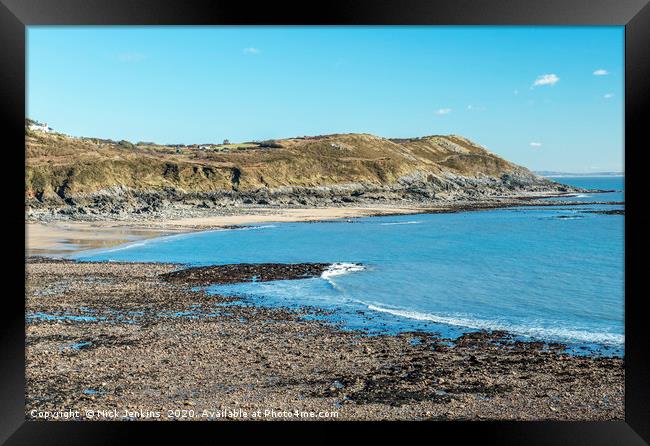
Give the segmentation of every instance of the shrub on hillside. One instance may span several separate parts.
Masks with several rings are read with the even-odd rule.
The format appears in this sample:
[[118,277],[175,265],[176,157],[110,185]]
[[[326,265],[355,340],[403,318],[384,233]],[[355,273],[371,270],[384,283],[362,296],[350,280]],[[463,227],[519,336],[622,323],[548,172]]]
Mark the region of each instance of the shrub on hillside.
[[260,148],[261,147],[268,148],[281,148],[283,147],[281,144],[274,140],[267,140],[259,143]]
[[134,144],[131,143],[131,142],[124,140],[120,140],[118,143],[118,145],[128,149],[132,149],[135,148]]

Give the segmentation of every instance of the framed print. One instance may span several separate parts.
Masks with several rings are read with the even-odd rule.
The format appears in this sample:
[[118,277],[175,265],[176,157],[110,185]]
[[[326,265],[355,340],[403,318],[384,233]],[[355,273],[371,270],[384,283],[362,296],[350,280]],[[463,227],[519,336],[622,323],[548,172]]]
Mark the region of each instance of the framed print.
[[648,444],[648,336],[643,323],[641,181],[648,82],[648,6],[644,0],[579,2],[438,1],[327,3],[307,7],[284,4],[244,5],[232,2],[2,1],[2,81],[7,213],[6,308],[3,339],[1,438],[7,444],[110,444],[155,432],[187,439],[188,431],[250,430],[368,428],[380,433],[397,428],[501,442],[533,444]]

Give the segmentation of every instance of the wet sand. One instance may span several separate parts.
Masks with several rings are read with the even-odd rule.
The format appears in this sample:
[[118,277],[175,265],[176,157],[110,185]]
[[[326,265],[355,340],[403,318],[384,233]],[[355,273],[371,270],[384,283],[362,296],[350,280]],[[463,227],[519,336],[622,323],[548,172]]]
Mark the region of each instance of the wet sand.
[[521,420],[611,420],[624,418],[624,366],[621,358],[579,357],[563,353],[560,345],[515,342],[505,333],[471,332],[452,342],[426,333],[406,333],[396,336],[369,336],[360,332],[344,331],[322,321],[303,318],[320,314],[310,308],[294,311],[247,306],[224,296],[209,295],[194,286],[215,281],[246,280],[249,275],[289,279],[320,274],[323,264],[232,266],[172,273],[181,267],[167,264],[83,263],[31,258],[27,260],[26,415],[27,419],[64,419],[62,413],[73,413],[72,418],[91,419],[208,420],[231,419],[440,420],[512,419]]
[[127,225],[110,222],[93,223],[83,222],[58,222],[45,224],[41,223],[26,223],[26,256],[37,255],[53,255],[66,254],[88,249],[107,248],[129,242],[183,232],[181,228],[167,229],[145,227],[131,224]]

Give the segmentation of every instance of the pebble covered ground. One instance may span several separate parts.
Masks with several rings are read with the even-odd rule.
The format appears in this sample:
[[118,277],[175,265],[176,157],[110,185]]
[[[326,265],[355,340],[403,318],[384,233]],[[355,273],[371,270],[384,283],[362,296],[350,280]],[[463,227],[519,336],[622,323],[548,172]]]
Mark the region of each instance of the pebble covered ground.
[[[624,418],[624,366],[622,358],[574,356],[562,352],[562,345],[516,342],[503,332],[471,332],[452,342],[426,333],[372,336],[360,332],[344,331],[328,323],[304,317],[319,312],[309,307],[299,311],[244,305],[227,297],[207,294],[185,277],[197,277],[194,273],[168,274],[183,267],[166,264],[87,263],[29,257],[26,262],[26,419],[91,419],[95,420],[154,419],[218,420],[225,419],[433,420],[486,419],[549,420],[611,420]],[[296,278],[320,273],[322,265],[305,264],[293,267],[267,265],[269,277]],[[261,269],[248,267],[248,272],[227,271],[241,277]],[[227,281],[225,269],[213,273]]]

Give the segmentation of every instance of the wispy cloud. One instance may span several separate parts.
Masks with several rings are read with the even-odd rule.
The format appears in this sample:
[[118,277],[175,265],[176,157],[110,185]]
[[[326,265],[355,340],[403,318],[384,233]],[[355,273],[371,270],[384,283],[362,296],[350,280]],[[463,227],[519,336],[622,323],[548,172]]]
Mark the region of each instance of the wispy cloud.
[[445,115],[451,113],[452,109],[450,108],[441,108],[436,111],[436,114],[441,115]]
[[607,93],[602,97],[605,99],[610,99],[614,97],[614,94],[612,93]]
[[243,49],[243,53],[246,54],[256,55],[261,53],[261,51],[259,48],[253,47],[248,47]]
[[593,75],[598,76],[604,76],[609,74],[609,72],[607,70],[603,69],[598,69],[593,72]]
[[485,109],[485,107],[481,106],[471,105],[471,104],[467,106],[467,110],[474,111],[484,111]]
[[125,53],[120,53],[116,56],[118,61],[123,62],[137,62],[142,60],[148,57],[144,54],[137,52],[123,52]]
[[541,75],[536,79],[531,87],[532,88],[539,86],[551,85],[552,86],[559,82],[560,78],[555,74],[550,73],[552,74],[547,74]]
[[530,142],[530,144],[529,145],[534,148],[538,148],[542,146],[542,143],[538,142]]

